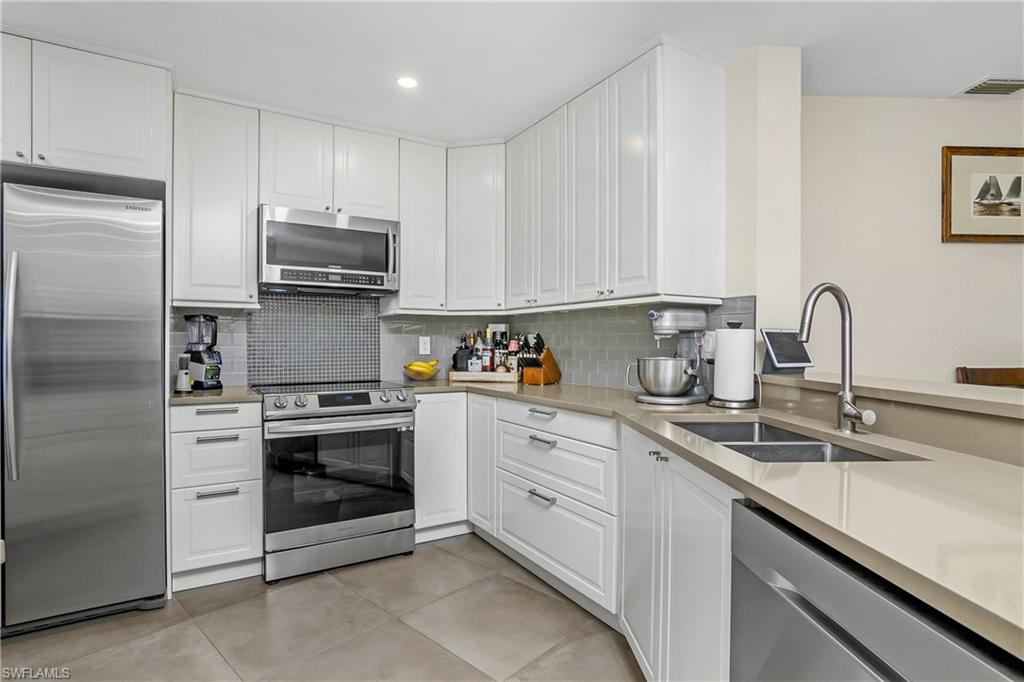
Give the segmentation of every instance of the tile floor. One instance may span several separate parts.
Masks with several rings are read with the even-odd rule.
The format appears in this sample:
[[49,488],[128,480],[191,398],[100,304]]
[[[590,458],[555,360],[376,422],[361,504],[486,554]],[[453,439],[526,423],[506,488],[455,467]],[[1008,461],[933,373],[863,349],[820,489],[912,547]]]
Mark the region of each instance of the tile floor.
[[181,592],[161,611],[127,613],[3,640],[0,646],[3,667],[69,667],[72,680],[535,680],[643,680],[642,676],[623,638],[473,534],[419,545],[413,556],[392,558],[286,580],[270,586],[255,578]]

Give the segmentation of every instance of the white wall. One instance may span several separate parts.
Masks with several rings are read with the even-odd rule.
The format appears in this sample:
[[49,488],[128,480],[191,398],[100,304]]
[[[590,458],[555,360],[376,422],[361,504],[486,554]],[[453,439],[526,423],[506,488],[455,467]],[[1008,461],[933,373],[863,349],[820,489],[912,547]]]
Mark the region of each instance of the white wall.
[[[842,286],[850,298],[854,316],[854,370],[856,374],[953,382],[955,366],[1024,366],[1024,244],[940,243],[940,150],[943,145],[984,146],[1024,146],[1024,101],[835,97],[803,97],[802,172],[802,294],[821,281],[831,280]],[[828,296],[820,301],[809,348],[819,371],[839,371],[839,313]]]

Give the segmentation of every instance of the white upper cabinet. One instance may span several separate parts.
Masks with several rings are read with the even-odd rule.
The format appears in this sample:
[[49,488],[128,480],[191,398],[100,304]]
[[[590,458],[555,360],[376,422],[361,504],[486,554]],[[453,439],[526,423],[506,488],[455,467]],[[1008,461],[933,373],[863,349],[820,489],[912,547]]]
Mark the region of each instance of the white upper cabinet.
[[504,309],[505,291],[505,145],[499,144],[448,150],[447,309],[452,310],[487,310]]
[[652,50],[609,78],[610,167],[611,171],[609,227],[609,280],[605,296],[621,297],[656,293],[654,222],[657,209],[655,151],[655,127],[657,122],[656,67],[657,50]]
[[232,306],[256,304],[258,270],[257,241],[259,122],[257,110],[178,94],[175,98],[174,183],[172,297],[176,305],[192,304]]
[[334,181],[333,200],[335,212],[395,221],[399,219],[399,139],[394,137],[341,127],[334,127]]
[[329,212],[334,210],[333,194],[334,164],[334,125],[262,111],[260,115],[260,185],[259,200],[276,206]]
[[2,86],[0,90],[2,101],[0,105],[2,144],[0,144],[0,157],[4,161],[31,163],[32,110],[31,89],[32,66],[31,41],[22,37],[5,34],[0,34],[0,60],[2,60]]
[[509,141],[506,146],[507,228],[506,248],[507,276],[506,300],[508,308],[521,308],[531,305],[533,292],[533,270],[535,263],[533,256],[533,231],[535,217],[533,172],[532,168],[535,131],[532,127]]
[[399,305],[400,309],[439,310],[445,309],[446,283],[446,149],[402,139],[400,146],[400,207],[401,221],[399,241]]
[[562,107],[535,125],[535,154],[534,171],[536,179],[535,184],[534,203],[536,207],[534,225],[534,303],[542,306],[566,302],[566,194],[567,170],[566,108]]
[[163,180],[167,176],[171,110],[169,73],[163,69],[46,43],[32,41],[32,143],[33,164]]
[[568,151],[568,180],[567,185],[568,301],[589,301],[598,298],[599,294],[607,289],[608,212],[608,81],[594,87],[567,104]]

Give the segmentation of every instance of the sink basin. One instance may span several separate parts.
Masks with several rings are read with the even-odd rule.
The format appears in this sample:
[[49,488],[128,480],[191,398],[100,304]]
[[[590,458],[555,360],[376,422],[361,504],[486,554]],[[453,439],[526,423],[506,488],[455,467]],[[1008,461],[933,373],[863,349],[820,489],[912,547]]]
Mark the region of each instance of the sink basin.
[[728,443],[727,447],[758,461],[767,462],[824,462],[889,461],[882,458],[841,446],[825,442],[802,442],[798,443]]
[[707,439],[717,442],[729,443],[736,442],[753,443],[776,442],[816,442],[814,438],[808,437],[760,422],[733,423],[727,422],[673,422],[673,424]]

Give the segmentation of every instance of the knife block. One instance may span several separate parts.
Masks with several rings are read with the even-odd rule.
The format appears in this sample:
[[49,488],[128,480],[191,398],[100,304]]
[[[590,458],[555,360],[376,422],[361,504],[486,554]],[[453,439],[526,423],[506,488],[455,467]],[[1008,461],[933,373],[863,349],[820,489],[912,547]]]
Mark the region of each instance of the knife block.
[[548,347],[542,353],[540,357],[542,367],[527,367],[523,368],[523,374],[522,383],[528,385],[544,385],[555,384],[559,382],[561,378],[561,371],[553,354]]

